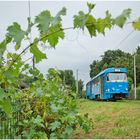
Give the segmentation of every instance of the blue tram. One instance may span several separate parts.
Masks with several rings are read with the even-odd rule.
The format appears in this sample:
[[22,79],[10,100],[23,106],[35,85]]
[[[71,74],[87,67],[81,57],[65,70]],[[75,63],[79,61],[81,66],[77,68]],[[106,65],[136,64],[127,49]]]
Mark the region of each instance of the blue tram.
[[92,79],[86,84],[86,97],[90,99],[109,100],[115,99],[114,100],[118,99],[127,98],[128,96],[128,84],[126,72],[127,72],[125,68],[108,68],[101,72]]

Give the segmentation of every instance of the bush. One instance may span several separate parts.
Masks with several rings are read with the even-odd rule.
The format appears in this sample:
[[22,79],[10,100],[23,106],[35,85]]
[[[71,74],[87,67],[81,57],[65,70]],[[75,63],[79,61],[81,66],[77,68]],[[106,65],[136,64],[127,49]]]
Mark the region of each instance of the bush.
[[[40,139],[45,138],[69,138],[73,132],[76,128],[80,127],[86,131],[87,132],[89,131],[92,126],[92,124],[91,120],[89,120],[87,115],[85,115],[83,119],[78,113],[78,111],[76,105],[76,94],[67,89],[62,88],[62,82],[59,76],[57,71],[50,69],[49,72],[48,76],[48,80],[45,80],[42,75],[38,75],[38,80],[35,81],[30,87],[30,88],[23,90],[19,93],[17,97],[21,104],[17,104],[18,110],[17,110],[19,115],[21,116],[18,121],[18,130],[17,132],[18,138],[36,138]],[[30,73],[34,73],[33,71]]]

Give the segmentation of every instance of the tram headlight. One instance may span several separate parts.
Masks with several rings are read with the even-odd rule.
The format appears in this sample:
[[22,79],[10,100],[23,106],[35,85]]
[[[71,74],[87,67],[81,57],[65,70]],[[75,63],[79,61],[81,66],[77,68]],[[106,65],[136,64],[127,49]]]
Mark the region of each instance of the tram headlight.
[[126,91],[128,91],[128,88],[125,88]]
[[114,91],[115,89],[113,86],[112,90]]
[[109,90],[111,89],[106,89],[107,92],[111,91]]

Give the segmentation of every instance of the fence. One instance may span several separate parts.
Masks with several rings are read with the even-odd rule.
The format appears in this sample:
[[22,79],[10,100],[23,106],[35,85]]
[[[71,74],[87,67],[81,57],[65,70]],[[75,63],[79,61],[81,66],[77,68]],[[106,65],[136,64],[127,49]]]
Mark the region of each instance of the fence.
[[[19,116],[18,113],[15,112],[13,113],[11,118],[8,118],[5,113],[5,112],[2,111],[2,109],[0,109],[0,139],[14,139],[16,136],[18,126],[17,128],[17,126],[19,121],[17,120],[19,120]],[[13,110],[16,109],[16,105],[14,102],[13,109]]]

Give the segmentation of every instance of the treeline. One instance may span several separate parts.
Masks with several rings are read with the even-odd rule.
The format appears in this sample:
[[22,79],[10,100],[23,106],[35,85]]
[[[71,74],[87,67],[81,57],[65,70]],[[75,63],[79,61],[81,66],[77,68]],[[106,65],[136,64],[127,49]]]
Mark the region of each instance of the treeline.
[[[59,70],[59,75],[62,81],[64,87],[70,88],[72,91],[76,92],[76,82],[77,82],[74,75],[72,70]],[[79,98],[83,96],[84,92],[83,94],[84,82],[81,80],[82,79],[78,80],[78,96]]]
[[[134,70],[134,55],[133,55],[129,53],[123,52],[124,51],[117,49],[119,50],[111,50],[105,51],[103,55],[100,57],[103,58],[99,61],[100,60],[93,60],[93,61],[90,65],[90,77],[92,78],[96,75],[103,70],[107,68],[113,67],[118,68],[123,67],[127,69],[127,73],[129,85],[129,90],[133,82],[134,76],[133,72]],[[139,86],[140,84],[140,47],[137,47],[136,52],[136,70],[137,86]]]

